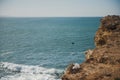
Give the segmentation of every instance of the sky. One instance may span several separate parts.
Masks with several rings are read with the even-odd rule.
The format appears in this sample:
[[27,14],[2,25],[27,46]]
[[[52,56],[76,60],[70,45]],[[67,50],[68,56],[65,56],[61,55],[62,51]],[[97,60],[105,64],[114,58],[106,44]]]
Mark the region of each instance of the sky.
[[115,15],[120,15],[120,0],[0,0],[0,17],[81,17],[88,16],[86,17],[91,16],[98,16]]

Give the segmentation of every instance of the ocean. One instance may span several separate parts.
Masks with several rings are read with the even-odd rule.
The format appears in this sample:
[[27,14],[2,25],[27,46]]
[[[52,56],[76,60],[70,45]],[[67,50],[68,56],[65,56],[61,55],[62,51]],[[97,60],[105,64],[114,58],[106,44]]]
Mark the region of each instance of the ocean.
[[89,49],[93,49],[94,47],[94,36],[99,26],[101,17],[39,17],[37,18],[0,18],[0,80],[60,80],[60,77],[63,73],[65,69],[69,64],[74,63],[81,63],[85,61],[85,57],[84,52]]

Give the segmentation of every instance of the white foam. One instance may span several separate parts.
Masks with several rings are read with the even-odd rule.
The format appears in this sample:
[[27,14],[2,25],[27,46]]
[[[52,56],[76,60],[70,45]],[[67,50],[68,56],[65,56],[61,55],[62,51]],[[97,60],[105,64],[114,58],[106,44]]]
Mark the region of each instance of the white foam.
[[20,74],[6,76],[1,78],[0,80],[59,80],[61,79],[57,79],[55,78],[57,77],[46,74],[30,74],[22,73],[18,73]]
[[56,74],[60,73],[63,71],[58,69],[53,68],[49,69],[43,67],[35,66],[22,65],[18,64],[11,63],[5,62],[0,62],[0,67],[7,69],[14,72],[20,72],[14,75],[10,75],[2,77],[0,80],[59,80],[57,79],[56,78]]

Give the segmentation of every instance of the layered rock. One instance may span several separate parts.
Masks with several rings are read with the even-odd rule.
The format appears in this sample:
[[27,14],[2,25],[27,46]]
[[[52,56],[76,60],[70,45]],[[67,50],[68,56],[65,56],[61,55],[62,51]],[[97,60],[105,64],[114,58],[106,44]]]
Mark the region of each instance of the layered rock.
[[62,77],[62,80],[120,80],[120,16],[117,16],[113,15],[111,16],[107,16],[101,19],[101,23],[99,28],[97,32],[96,33],[95,38],[95,42],[96,48],[95,48],[92,50],[90,50],[86,51],[86,61],[79,65],[81,67],[74,69],[73,68],[74,64],[69,65],[65,72],[64,73]]

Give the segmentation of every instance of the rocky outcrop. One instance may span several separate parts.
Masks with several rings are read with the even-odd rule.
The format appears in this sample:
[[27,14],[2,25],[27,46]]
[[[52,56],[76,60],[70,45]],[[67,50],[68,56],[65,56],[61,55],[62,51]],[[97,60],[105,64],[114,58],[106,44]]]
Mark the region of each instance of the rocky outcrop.
[[101,23],[99,28],[98,31],[97,30],[94,40],[95,38],[95,42],[96,48],[92,49],[94,50],[89,50],[85,52],[86,56],[86,61],[79,65],[81,67],[73,69],[74,64],[69,65],[67,69],[65,71],[62,77],[61,76],[62,80],[120,80],[120,16],[117,16],[113,15],[111,16],[107,16],[101,19]]

